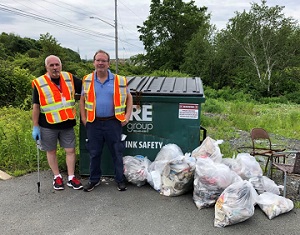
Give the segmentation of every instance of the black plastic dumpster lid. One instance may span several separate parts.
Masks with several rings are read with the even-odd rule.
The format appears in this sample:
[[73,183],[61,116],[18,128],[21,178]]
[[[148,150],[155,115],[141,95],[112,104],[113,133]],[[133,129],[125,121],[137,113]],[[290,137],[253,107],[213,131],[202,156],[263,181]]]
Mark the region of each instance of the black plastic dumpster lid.
[[134,93],[138,93],[146,95],[179,95],[204,96],[202,81],[199,77],[127,77],[128,85],[130,92]]

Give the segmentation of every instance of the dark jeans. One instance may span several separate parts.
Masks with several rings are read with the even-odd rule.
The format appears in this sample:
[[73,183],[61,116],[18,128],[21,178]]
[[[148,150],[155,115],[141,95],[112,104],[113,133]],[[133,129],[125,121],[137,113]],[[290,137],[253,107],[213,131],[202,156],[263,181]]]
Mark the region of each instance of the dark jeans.
[[118,183],[124,181],[123,152],[125,148],[124,142],[121,142],[122,127],[120,121],[115,119],[103,121],[96,120],[92,123],[87,122],[86,127],[88,141],[87,142],[87,148],[89,152],[90,156],[90,182],[98,182],[102,174],[101,169],[101,157],[104,145],[106,143],[111,154],[113,160],[115,177],[115,181]]

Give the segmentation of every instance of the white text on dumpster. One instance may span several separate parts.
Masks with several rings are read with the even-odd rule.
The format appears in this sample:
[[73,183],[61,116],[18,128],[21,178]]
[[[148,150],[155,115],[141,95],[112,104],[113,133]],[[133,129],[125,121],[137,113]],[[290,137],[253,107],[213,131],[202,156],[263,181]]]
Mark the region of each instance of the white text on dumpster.
[[131,122],[134,118],[137,121],[141,121],[145,122],[150,121],[151,123],[152,119],[152,105],[144,105],[140,106],[136,105],[133,105],[133,108],[132,113],[130,118]]
[[129,133],[149,133],[154,127],[152,121],[152,105],[143,105],[141,106],[137,105],[133,105],[133,108],[132,113],[130,119],[130,121],[135,121],[133,122],[129,122],[126,126],[128,134]]
[[126,144],[126,148],[131,148],[148,149],[161,149],[163,145],[163,142],[151,141],[126,141],[125,146]]

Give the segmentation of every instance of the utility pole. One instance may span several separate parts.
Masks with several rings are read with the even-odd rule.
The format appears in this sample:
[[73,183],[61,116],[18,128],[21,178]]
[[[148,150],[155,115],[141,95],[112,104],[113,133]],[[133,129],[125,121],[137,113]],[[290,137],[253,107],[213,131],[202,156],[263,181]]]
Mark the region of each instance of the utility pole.
[[91,19],[96,19],[101,21],[113,27],[114,27],[115,31],[115,56],[116,74],[118,74],[118,66],[119,62],[118,53],[118,31],[117,14],[117,0],[115,0],[115,23],[114,25],[98,17],[90,16]]
[[115,53],[116,61],[115,60],[116,67],[116,74],[118,74],[118,61],[119,63],[118,54],[118,31],[117,16],[117,0],[115,0]]

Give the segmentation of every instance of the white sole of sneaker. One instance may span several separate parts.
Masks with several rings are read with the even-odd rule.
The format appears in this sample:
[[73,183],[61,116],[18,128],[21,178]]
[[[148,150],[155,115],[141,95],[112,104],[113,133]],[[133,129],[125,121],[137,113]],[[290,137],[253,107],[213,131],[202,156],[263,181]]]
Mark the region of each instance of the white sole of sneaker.
[[76,190],[79,190],[83,188],[83,186],[82,185],[78,187],[75,187],[71,184],[67,183],[67,186]]
[[64,190],[64,187],[52,187],[56,190]]

